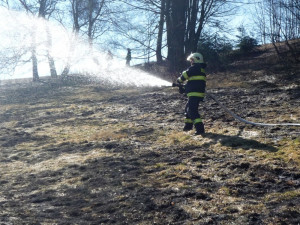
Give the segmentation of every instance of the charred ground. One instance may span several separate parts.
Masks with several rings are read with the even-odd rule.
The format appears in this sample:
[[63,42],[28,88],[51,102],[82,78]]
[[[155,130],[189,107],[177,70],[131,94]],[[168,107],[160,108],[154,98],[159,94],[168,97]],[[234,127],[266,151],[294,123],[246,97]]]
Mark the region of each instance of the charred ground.
[[[0,223],[5,224],[300,224],[300,178],[299,127],[256,127],[240,123],[224,113],[220,107],[211,99],[206,99],[201,108],[206,127],[207,135],[203,137],[181,131],[185,98],[179,94],[175,88],[168,87],[158,88],[112,88],[103,87],[99,84],[75,84],[55,82],[15,84],[1,86],[0,95],[1,120],[0,135]],[[300,117],[299,84],[293,80],[283,83],[280,76],[258,72],[245,76],[246,71],[233,74],[217,74],[209,76],[209,89],[220,101],[242,117],[252,121],[269,123],[298,122]]]

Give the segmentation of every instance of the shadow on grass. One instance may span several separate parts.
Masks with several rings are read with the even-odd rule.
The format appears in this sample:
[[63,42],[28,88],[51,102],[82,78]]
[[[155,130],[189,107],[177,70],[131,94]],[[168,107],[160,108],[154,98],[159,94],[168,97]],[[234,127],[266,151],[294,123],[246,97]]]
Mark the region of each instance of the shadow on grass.
[[245,139],[238,136],[231,136],[219,134],[211,133],[207,133],[206,132],[205,137],[211,139],[214,144],[218,143],[218,141],[221,145],[233,148],[241,148],[247,150],[254,149],[258,150],[262,150],[270,152],[276,152],[279,150],[273,146],[266,144],[253,140]]

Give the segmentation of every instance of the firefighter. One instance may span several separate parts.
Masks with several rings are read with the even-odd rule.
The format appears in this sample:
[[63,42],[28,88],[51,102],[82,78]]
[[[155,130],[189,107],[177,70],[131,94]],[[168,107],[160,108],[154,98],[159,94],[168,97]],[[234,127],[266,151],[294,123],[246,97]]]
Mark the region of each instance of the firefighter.
[[130,62],[132,58],[131,57],[131,50],[129,47],[127,50],[126,63],[127,66],[130,66]]
[[185,114],[186,116],[185,121],[185,125],[183,129],[185,131],[193,130],[193,125],[196,130],[195,135],[203,135],[205,132],[204,125],[198,111],[199,103],[202,102],[205,96],[206,80],[206,76],[205,72],[206,64],[204,63],[202,54],[198,53],[192,53],[187,59],[192,64],[187,70],[183,71],[181,75],[177,80],[178,84],[182,84],[186,82],[185,88],[185,92],[188,96],[188,100],[185,109]]

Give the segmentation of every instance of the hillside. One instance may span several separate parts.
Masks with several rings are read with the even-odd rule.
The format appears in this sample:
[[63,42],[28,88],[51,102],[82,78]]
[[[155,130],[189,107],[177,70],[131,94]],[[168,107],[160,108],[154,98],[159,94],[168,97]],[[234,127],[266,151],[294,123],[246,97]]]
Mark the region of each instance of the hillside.
[[[176,88],[169,87],[155,88],[115,88],[105,87],[98,83],[77,84],[68,82],[55,82],[33,83],[17,82],[13,84],[0,86],[0,147],[0,223],[5,224],[268,224],[299,224],[300,218],[300,135],[300,126],[259,127],[243,124],[225,113],[212,99],[207,98],[200,111],[204,118],[207,133],[206,137],[194,136],[192,132],[181,132],[185,97],[179,94]],[[300,123],[299,80],[286,78],[282,73],[269,73],[265,70],[253,70],[240,65],[250,65],[245,59],[244,63],[236,62],[234,71],[208,75],[208,91],[213,94],[227,107],[242,117],[255,122],[276,123]]]

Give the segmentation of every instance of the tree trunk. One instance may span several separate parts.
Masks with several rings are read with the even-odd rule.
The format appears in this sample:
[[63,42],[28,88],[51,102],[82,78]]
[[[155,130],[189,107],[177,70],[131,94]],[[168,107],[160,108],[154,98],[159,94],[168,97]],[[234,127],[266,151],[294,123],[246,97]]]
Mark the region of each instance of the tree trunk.
[[166,0],[161,0],[161,5],[160,18],[158,32],[157,43],[156,54],[157,62],[160,63],[162,62],[162,56],[161,52],[162,48],[162,42],[163,30],[165,19],[164,20],[165,14]]
[[196,27],[198,10],[199,6],[198,7],[199,1],[200,0],[192,0],[190,3],[187,13],[187,26],[185,46],[185,54],[187,55],[195,51],[195,46],[197,46],[196,34],[195,31]]
[[68,51],[68,55],[66,60],[67,60],[63,70],[61,74],[61,76],[67,76],[69,73],[71,65],[71,55],[73,51],[72,45],[71,43]]
[[72,9],[73,27],[74,37],[70,38],[70,44],[67,59],[66,63],[61,75],[63,76],[67,76],[69,73],[71,65],[71,58],[75,48],[73,45],[77,40],[78,34],[80,29],[79,20],[79,4],[80,2],[76,0],[73,0],[71,1]]
[[33,47],[32,52],[32,67],[33,77],[33,81],[38,81],[39,79],[38,68],[38,64],[36,54],[36,49],[37,48]]
[[92,32],[94,24],[93,15],[93,4],[92,0],[88,0],[88,10],[87,8],[88,16],[88,37],[89,47],[91,51],[93,47],[93,41]]
[[57,73],[54,60],[51,53],[52,45],[52,37],[50,31],[49,26],[47,22],[48,21],[45,21],[45,25],[47,36],[47,53],[48,63],[49,65],[51,78],[57,78]]
[[[71,59],[73,51],[74,51],[73,42],[75,43],[76,41],[77,40],[73,40],[77,38],[72,39],[74,38],[70,38],[69,41],[69,45],[68,54],[64,68],[61,74],[61,76],[67,76],[69,73],[71,65]],[[75,37],[77,36],[75,32]]]
[[38,67],[38,63],[36,53],[36,34],[35,30],[36,30],[35,26],[33,26],[33,31],[31,35],[32,42],[31,45],[31,51],[32,57],[31,55],[32,65],[33,81],[37,81],[39,80]]
[[195,36],[195,41],[193,43],[192,47],[195,52],[197,49],[198,43],[200,39],[204,26],[204,22],[206,18],[207,20],[207,15],[212,9],[213,3],[214,5],[214,0],[203,0],[201,5],[201,9],[199,23]]
[[167,5],[169,6],[167,16],[167,29],[168,51],[168,59],[170,63],[170,67],[171,71],[176,71],[181,70],[184,64],[185,64],[184,44],[186,18],[185,16],[188,0],[168,0]]

